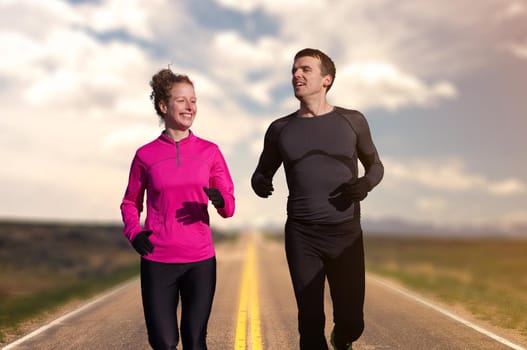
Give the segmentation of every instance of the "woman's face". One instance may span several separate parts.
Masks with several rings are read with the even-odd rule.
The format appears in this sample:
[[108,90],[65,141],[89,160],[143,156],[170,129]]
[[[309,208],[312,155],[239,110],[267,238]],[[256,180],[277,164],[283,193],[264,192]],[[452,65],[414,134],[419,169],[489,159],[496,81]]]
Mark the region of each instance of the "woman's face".
[[163,103],[161,103],[161,110],[166,114],[164,119],[166,128],[177,129],[175,130],[185,131],[191,127],[197,112],[197,100],[193,85],[183,82],[174,84],[171,89],[169,101],[167,106]]

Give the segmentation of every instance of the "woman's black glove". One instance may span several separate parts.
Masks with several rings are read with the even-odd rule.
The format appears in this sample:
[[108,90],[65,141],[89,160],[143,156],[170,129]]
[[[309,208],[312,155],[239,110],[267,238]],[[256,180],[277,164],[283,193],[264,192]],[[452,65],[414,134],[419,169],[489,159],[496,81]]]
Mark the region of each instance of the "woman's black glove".
[[154,247],[148,237],[152,234],[152,231],[142,231],[132,240],[132,245],[137,252],[142,256],[146,255],[153,252]]
[[252,177],[251,182],[252,187],[254,191],[259,197],[266,198],[270,196],[274,190],[272,182],[272,180],[267,178],[263,175],[259,173],[255,173]]
[[219,209],[224,208],[225,204],[224,199],[220,192],[215,188],[211,188],[203,187],[203,189],[212,203],[216,209]]

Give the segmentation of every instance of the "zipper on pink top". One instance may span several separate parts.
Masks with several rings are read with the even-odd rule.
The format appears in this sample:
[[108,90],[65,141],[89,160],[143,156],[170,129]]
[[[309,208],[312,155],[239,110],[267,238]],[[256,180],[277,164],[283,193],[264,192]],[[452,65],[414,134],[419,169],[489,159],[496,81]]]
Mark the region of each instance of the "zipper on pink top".
[[176,146],[176,155],[177,163],[177,167],[180,167],[180,163],[179,148],[179,141],[177,141],[175,142]]

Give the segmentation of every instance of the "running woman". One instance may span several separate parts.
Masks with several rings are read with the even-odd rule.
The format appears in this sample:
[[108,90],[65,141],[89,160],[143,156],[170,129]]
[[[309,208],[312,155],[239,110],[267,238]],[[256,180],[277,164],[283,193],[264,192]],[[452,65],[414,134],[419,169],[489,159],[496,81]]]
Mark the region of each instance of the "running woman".
[[[188,76],[173,73],[170,69],[163,69],[153,76],[150,84],[152,88],[151,99],[157,112],[166,127],[158,138],[138,149],[132,161],[127,188],[120,208],[124,224],[124,233],[141,257],[141,289],[144,314],[150,346],[155,350],[176,349],[180,331],[183,350],[206,350],[206,332],[216,286],[216,266],[215,251],[209,222],[208,205],[209,199],[219,215],[225,218],[233,216],[235,207],[234,187],[226,162],[217,145],[198,137],[190,129],[197,113],[197,100],[193,84]],[[146,217],[143,229],[139,221],[146,191]],[[181,326],[178,330],[177,308],[181,299]]]

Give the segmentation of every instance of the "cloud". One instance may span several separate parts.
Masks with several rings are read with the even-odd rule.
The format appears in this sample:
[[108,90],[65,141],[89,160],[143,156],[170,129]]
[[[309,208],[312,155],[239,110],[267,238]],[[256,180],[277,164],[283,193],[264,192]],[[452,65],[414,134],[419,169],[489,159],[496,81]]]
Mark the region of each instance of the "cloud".
[[127,147],[136,148],[138,144],[138,140],[144,139],[145,135],[150,134],[153,136],[159,133],[159,128],[155,128],[150,124],[135,124],[130,126],[124,126],[117,130],[113,131],[104,138],[102,144],[100,145],[101,149],[105,151],[112,152],[117,149],[121,149],[123,147]]
[[[346,65],[352,62],[366,62],[375,61],[386,62],[404,71],[412,71],[415,76],[442,80],[448,77],[457,78],[481,67],[497,52],[501,49],[497,43],[511,33],[495,21],[497,14],[518,18],[525,10],[525,5],[518,1],[505,4],[500,0],[492,0],[475,4],[472,0],[462,0],[455,3],[440,1],[425,2],[377,0],[350,3],[346,0],[318,1],[298,0],[285,2],[281,1],[255,0],[245,1],[215,0],[221,5],[244,14],[259,12],[276,19],[278,35],[289,48],[291,54],[304,47],[317,47],[334,57],[338,57],[338,66]],[[526,26],[520,24],[518,28]]]
[[[498,223],[503,229],[510,231],[515,234],[525,235],[525,228],[527,228],[527,210],[517,209],[511,211],[507,213],[501,217]],[[521,229],[521,232],[515,232],[519,229]]]
[[512,1],[507,4],[500,10],[496,14],[496,19],[499,21],[505,21],[525,16],[527,13],[527,8],[526,4],[520,1]]
[[434,160],[415,159],[410,161],[399,159],[395,159],[388,157],[384,157],[383,161],[386,173],[385,178],[407,183],[414,185],[420,185],[433,190],[453,193],[468,192],[482,192],[496,196],[514,196],[524,194],[527,190],[527,186],[519,179],[512,178],[496,181],[492,181],[479,174],[470,173],[463,162],[457,158]]
[[[82,18],[71,4],[66,1],[55,0],[51,0],[43,2],[36,2],[32,0],[5,0],[0,3],[0,20],[2,31],[23,32],[36,37],[47,32],[57,30],[69,25],[78,25],[82,23]],[[37,17],[40,21],[34,21]]]
[[[137,32],[130,29],[132,17],[114,11],[117,5],[128,6],[115,1],[80,4],[76,6],[56,1],[38,2],[38,7],[24,1],[16,3],[1,3],[2,10],[10,10],[10,16],[24,18],[31,13],[31,21],[17,23],[13,30],[0,29],[0,50],[6,54],[0,62],[0,100],[7,117],[0,120],[1,130],[9,130],[9,134],[1,139],[2,159],[10,160],[10,168],[0,175],[2,183],[11,184],[4,194],[4,202],[0,206],[0,215],[21,215],[95,219],[118,217],[118,206],[125,186],[130,162],[136,148],[158,136],[161,130],[149,97],[149,80],[156,71],[172,61],[166,57],[154,57],[141,43],[119,35],[103,38],[106,32],[123,31],[147,41],[151,32],[139,28],[157,28],[150,17],[139,18]],[[196,133],[217,142],[227,155],[249,136],[253,128],[250,115],[241,107],[236,99],[227,96],[233,91],[222,85],[223,81],[198,68],[191,68],[176,62],[177,69],[188,73],[195,82],[199,101],[198,116],[195,125]],[[157,1],[145,3],[133,2],[126,11],[137,11],[141,5],[151,8],[161,14],[174,8]],[[95,19],[107,10],[117,21],[107,26]],[[29,205],[23,198],[30,198],[37,188],[40,197]],[[172,30],[180,25],[175,15]],[[238,89],[243,90],[249,84],[240,84]],[[248,63],[243,56],[238,61]],[[243,82],[249,82],[244,73]],[[51,208],[50,201],[58,204]]]
[[214,63],[210,68],[211,73],[228,88],[229,93],[234,93],[239,96],[246,97],[263,106],[267,106],[273,103],[272,90],[290,76],[284,76],[281,72],[285,67],[289,67],[291,58],[288,52],[285,52],[280,41],[269,37],[264,37],[252,42],[245,38],[239,33],[232,31],[217,32],[213,37],[211,50],[214,58]]
[[[404,107],[415,106],[429,107],[444,99],[450,99],[456,97],[458,92],[453,83],[442,80],[429,84],[418,77],[408,72],[404,72],[392,63],[379,61],[365,61],[352,63],[342,67],[337,67],[337,82],[332,93],[332,98],[343,103],[349,103],[350,95],[354,104],[364,109],[377,107],[394,110]],[[214,36],[212,49],[214,53],[215,63],[212,71],[216,77],[221,79],[231,86],[230,91],[247,97],[263,106],[273,103],[276,98],[271,94],[277,87],[289,84],[290,76],[290,68],[294,51],[284,47],[276,39],[262,38],[255,42],[249,41],[236,32],[220,32]],[[232,76],[231,71],[223,69],[227,66],[236,67],[238,74]]]
[[522,194],[526,192],[527,188],[525,184],[519,180],[514,178],[512,179],[508,179],[501,181],[493,183],[488,183],[488,191],[493,194],[503,196],[514,195],[518,195]]
[[501,35],[495,40],[499,43],[499,48],[504,48],[505,51],[520,59],[527,59],[527,39],[526,35],[527,11],[527,4],[521,1],[511,1],[508,3],[501,7],[494,15],[493,19],[496,24],[496,29]]
[[525,42],[515,43],[511,43],[507,45],[507,49],[515,56],[521,59],[527,59],[527,40],[523,41]]
[[[224,19],[220,28],[206,24],[191,11],[196,2],[159,0],[41,1],[0,1],[0,101],[3,115],[0,121],[0,156],[11,165],[0,174],[0,180],[7,185],[0,215],[23,213],[73,218],[116,218],[130,162],[136,148],[158,136],[161,128],[149,98],[149,80],[156,71],[169,65],[176,71],[187,73],[194,80],[198,97],[198,115],[193,128],[196,133],[219,144],[235,172],[240,217],[233,219],[248,224],[255,217],[260,223],[283,221],[287,190],[283,178],[276,178],[276,194],[268,201],[256,200],[250,189],[249,176],[263,145],[263,135],[270,121],[299,107],[290,88],[290,70],[294,53],[304,47],[318,47],[329,53],[337,64],[337,82],[330,95],[337,103],[358,105],[362,109],[398,110],[404,108],[439,106],[446,101],[463,97],[457,82],[475,67],[474,60],[489,60],[492,37],[481,32],[495,30],[485,24],[500,3],[492,1],[475,6],[472,1],[422,3],[380,0],[352,3],[345,1],[217,0],[218,4],[234,11],[244,20],[257,17],[273,29],[260,32],[254,27],[250,36],[233,22]],[[490,175],[472,173],[463,162],[450,159],[442,163],[420,160],[404,162],[382,158],[387,163],[386,194],[393,195],[391,184],[396,183],[401,191],[433,189],[432,195],[417,194],[410,199],[423,214],[442,209],[442,199],[459,191],[465,193],[481,192],[497,197],[525,193],[525,182],[519,177],[491,180]],[[516,38],[510,49],[521,56],[524,44]],[[518,6],[507,11],[509,18],[524,18]],[[391,214],[385,203],[379,212]],[[56,211],[50,203],[58,203]]]
[[448,202],[445,198],[435,197],[419,197],[421,198],[417,198],[417,202],[416,204],[418,209],[425,212],[432,212],[436,213],[440,211],[444,211],[448,206]]
[[[196,93],[198,100],[198,110],[196,118],[193,125],[193,129],[202,137],[207,138],[219,144],[224,153],[229,153],[242,144],[250,141],[258,124],[254,118],[256,114],[250,113],[240,105],[239,100],[233,96],[226,96],[226,92],[231,93],[236,89],[230,89],[231,85],[225,83],[225,81],[202,73],[196,70],[189,70],[188,72],[195,85]],[[248,78],[246,84],[249,84]]]
[[[298,6],[304,6],[302,10],[309,10],[313,8],[320,10],[327,7],[327,3],[323,0],[292,0],[285,2],[278,0],[248,0],[244,1],[230,0],[215,0],[223,6],[243,12],[250,12],[259,9],[263,9],[272,13],[283,12],[288,13],[298,8]],[[307,3],[310,7],[306,7]]]
[[[0,64],[0,74],[10,82],[10,91],[23,98],[26,105],[40,108],[61,109],[70,109],[76,111],[80,117],[88,112],[101,113],[108,112],[115,108],[119,113],[132,114],[144,113],[145,109],[135,102],[143,98],[144,90],[136,87],[147,84],[145,74],[151,61],[139,47],[130,43],[113,41],[102,42],[78,26],[81,21],[76,13],[66,6],[61,12],[49,10],[58,6],[56,2],[50,1],[47,8],[39,2],[40,6],[32,10],[32,21],[42,23],[53,23],[51,29],[43,28],[39,31],[33,30],[34,23],[15,31],[0,31],[0,49],[7,54]],[[26,8],[22,8],[17,15],[22,15]],[[67,20],[67,15],[71,16],[71,20]],[[63,27],[58,27],[58,23],[62,23]]]
[[[125,113],[137,114],[145,110],[137,110],[137,106],[132,101],[140,96],[130,97],[134,92],[138,94],[145,92],[137,86],[146,85],[143,73],[149,62],[142,51],[128,44],[118,43],[100,43],[80,32],[71,31],[52,34],[42,45],[47,52],[44,58],[50,63],[48,67],[44,67],[41,76],[31,79],[26,77],[27,87],[23,95],[29,104],[40,107],[55,106],[59,105],[63,108],[102,109],[106,110],[116,108]],[[63,53],[61,49],[64,42],[75,42],[70,45],[71,52]],[[144,84],[138,85],[141,78]]]
[[361,109],[366,109],[372,107],[383,107],[389,110],[396,110],[402,107],[413,106],[427,106],[435,104],[438,100],[454,98],[459,93],[452,83],[442,81],[429,85],[413,75],[406,73],[389,63],[381,62],[357,62],[344,67],[336,72],[338,80],[335,84],[335,91],[336,99],[343,101],[350,100]]
[[137,38],[150,40],[154,38],[154,34],[151,27],[150,22],[155,20],[156,11],[159,5],[163,5],[164,1],[154,0],[147,3],[137,0],[105,0],[95,3],[88,2],[77,6],[77,10],[83,18],[86,25],[96,32],[100,33],[104,33],[116,31],[123,31]]
[[[257,46],[239,34],[227,33],[216,41],[224,43],[221,47],[237,47],[229,55],[243,55],[244,61],[230,58],[230,62],[239,63],[240,71],[251,72],[261,63],[270,64],[268,59],[272,54],[276,66],[283,66],[282,77],[276,75],[262,82],[254,81],[245,93],[259,103],[268,103],[272,84],[278,85],[288,81],[289,68],[294,53],[304,47],[318,47],[333,57],[337,65],[337,80],[332,95],[333,101],[341,104],[352,103],[362,109],[379,108],[393,111],[402,108],[418,106],[426,108],[460,96],[454,80],[481,66],[482,62],[489,57],[489,48],[500,49],[485,32],[487,27],[481,23],[487,23],[502,6],[499,2],[491,2],[475,6],[471,1],[462,1],[455,4],[441,2],[417,4],[409,2],[393,2],[382,0],[350,4],[346,1],[335,0],[330,3],[323,1],[296,1],[290,2],[253,0],[241,2],[228,0],[217,0],[221,5],[242,13],[261,11],[267,15],[277,19],[277,32],[282,45]],[[331,20],[321,20],[321,11],[331,16]],[[282,110],[292,105],[282,100]],[[316,30],[298,30],[312,27]],[[463,11],[464,16],[458,16],[459,11]],[[254,62],[253,68],[246,65]],[[388,5],[391,11],[385,10]]]

